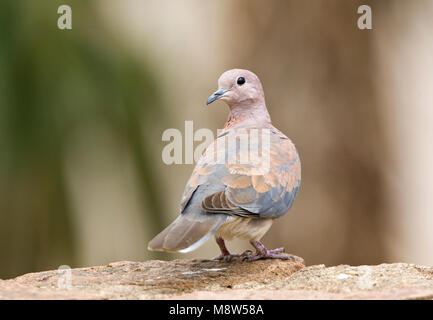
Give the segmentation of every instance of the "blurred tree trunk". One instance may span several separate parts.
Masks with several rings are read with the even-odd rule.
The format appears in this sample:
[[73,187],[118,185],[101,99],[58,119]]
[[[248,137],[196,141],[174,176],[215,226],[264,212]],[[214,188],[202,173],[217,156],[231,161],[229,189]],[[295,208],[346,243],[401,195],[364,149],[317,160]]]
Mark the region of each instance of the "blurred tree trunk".
[[[387,147],[384,142],[377,91],[373,84],[375,73],[375,59],[373,55],[374,9],[373,5],[373,30],[358,30],[357,25],[357,9],[362,3],[358,1],[252,1],[242,0],[231,6],[228,18],[228,32],[234,34],[231,47],[233,67],[246,68],[256,72],[263,82],[268,106],[274,124],[289,136],[297,146],[301,157],[303,169],[303,182],[299,196],[291,212],[276,224],[264,239],[269,247],[285,244],[287,251],[303,256],[308,263],[346,264],[373,264],[387,260],[382,233],[382,223],[387,209],[384,203],[385,194],[382,171],[386,163]],[[386,10],[386,4],[382,4],[378,10]]]

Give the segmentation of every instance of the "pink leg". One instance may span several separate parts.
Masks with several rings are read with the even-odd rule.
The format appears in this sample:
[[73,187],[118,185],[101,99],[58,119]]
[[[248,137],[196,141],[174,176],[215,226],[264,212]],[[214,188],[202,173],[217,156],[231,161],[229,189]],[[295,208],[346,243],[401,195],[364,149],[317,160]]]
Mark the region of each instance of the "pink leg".
[[271,250],[266,249],[264,246],[261,242],[256,240],[249,241],[256,250],[255,254],[244,257],[244,260],[253,261],[261,259],[289,259],[294,260],[293,256],[289,254],[282,253],[284,250],[284,248],[280,248]]
[[216,237],[216,241],[221,251],[221,254],[213,259],[214,260],[221,260],[227,262],[231,261],[236,258],[246,257],[249,255],[248,254],[252,253],[251,250],[247,250],[243,253],[241,254],[230,254],[225,244],[225,242],[223,238],[218,237],[217,239]]

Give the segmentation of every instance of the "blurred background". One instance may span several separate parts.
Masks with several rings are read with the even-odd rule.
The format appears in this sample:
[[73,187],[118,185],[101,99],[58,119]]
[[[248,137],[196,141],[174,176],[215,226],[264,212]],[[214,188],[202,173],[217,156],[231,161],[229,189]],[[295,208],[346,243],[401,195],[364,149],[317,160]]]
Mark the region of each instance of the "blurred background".
[[[62,264],[74,267],[100,265],[119,260],[171,259],[193,257],[211,258],[219,253],[213,240],[188,255],[147,252],[147,242],[178,215],[180,197],[194,165],[164,165],[160,155],[166,143],[160,139],[165,128],[176,128],[184,132],[184,120],[194,120],[194,129],[209,128],[216,132],[226,120],[229,108],[221,102],[205,107],[206,98],[216,89],[219,75],[230,68],[249,68],[261,78],[265,90],[268,108],[275,125],[294,141],[301,156],[303,181],[299,195],[291,211],[276,223],[263,239],[268,248],[284,246],[288,252],[304,257],[308,264],[376,264],[386,262],[406,262],[433,265],[433,84],[433,1],[353,1],[341,0],[313,1],[184,0],[180,1],[138,0],[60,1],[5,0],[0,2],[0,278],[10,278],[24,273],[56,268]],[[373,30],[357,29],[358,6],[368,4],[372,7]],[[72,30],[59,30],[57,8],[64,3],[72,7]],[[240,251],[250,246],[246,241],[229,242],[229,250]]]

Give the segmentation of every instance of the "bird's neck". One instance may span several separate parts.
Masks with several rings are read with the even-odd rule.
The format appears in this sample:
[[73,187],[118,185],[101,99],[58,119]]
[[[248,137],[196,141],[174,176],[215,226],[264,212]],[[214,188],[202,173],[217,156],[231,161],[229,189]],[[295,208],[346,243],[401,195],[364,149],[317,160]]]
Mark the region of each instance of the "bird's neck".
[[224,130],[241,126],[252,126],[265,127],[271,124],[271,119],[266,107],[265,103],[259,103],[257,104],[250,104],[247,106],[242,105],[238,105],[230,106],[230,112],[227,120],[224,127]]

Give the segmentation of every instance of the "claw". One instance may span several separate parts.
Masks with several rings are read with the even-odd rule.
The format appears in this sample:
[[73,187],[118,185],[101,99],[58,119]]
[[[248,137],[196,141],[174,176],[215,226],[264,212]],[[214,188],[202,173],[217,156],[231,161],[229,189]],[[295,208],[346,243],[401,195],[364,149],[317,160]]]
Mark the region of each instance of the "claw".
[[254,251],[247,249],[249,250],[244,251],[241,255],[242,256],[247,256],[252,254],[253,252]]

